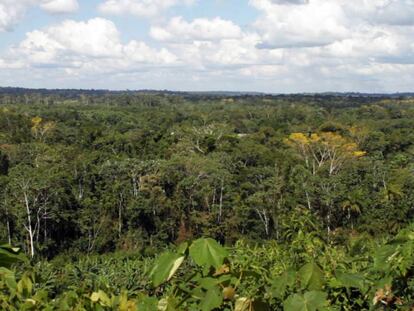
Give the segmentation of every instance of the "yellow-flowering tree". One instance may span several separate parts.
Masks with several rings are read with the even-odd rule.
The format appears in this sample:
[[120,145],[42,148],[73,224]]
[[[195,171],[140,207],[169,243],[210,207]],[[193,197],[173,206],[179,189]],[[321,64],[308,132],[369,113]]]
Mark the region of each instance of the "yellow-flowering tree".
[[35,139],[40,139],[38,140],[43,141],[48,133],[54,130],[56,126],[56,122],[50,121],[45,122],[41,117],[37,116],[31,119],[32,124],[31,131]]
[[304,159],[306,167],[310,168],[313,174],[315,174],[324,167],[327,167],[329,176],[338,172],[345,163],[349,160],[360,158],[366,154],[366,152],[359,150],[358,145],[350,139],[334,132],[323,132],[318,134],[314,133],[313,134],[293,133],[285,140],[287,144],[295,148]]
[[[365,156],[366,152],[359,149],[357,143],[350,138],[341,135],[335,132],[320,132],[306,135],[302,133],[293,133],[284,141],[295,149],[305,161],[305,166],[310,169],[313,175],[317,175],[320,172],[326,172],[325,178],[318,178],[316,183],[324,198],[322,200],[323,204],[320,213],[326,217],[326,223],[328,234],[328,238],[331,231],[331,220],[333,212],[335,208],[335,196],[337,185],[336,181],[332,176],[337,174],[346,163]],[[304,187],[304,191],[309,209],[312,207],[312,202],[308,187]]]

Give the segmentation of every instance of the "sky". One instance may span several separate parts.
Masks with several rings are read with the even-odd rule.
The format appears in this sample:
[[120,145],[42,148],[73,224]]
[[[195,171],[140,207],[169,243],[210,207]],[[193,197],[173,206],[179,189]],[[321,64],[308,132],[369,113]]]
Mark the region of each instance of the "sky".
[[405,92],[414,91],[414,0],[0,0],[0,86],[14,86],[35,88],[130,89],[161,89],[188,91],[253,91],[277,93],[318,92]]

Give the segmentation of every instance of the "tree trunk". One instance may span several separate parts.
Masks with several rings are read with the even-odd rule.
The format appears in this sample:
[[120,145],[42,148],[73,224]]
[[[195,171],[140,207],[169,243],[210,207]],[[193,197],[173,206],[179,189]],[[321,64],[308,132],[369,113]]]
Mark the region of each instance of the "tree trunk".
[[24,192],[25,207],[26,207],[27,218],[28,224],[26,228],[28,232],[29,235],[30,253],[31,258],[33,258],[35,254],[34,247],[34,235],[32,227],[31,212],[28,197],[26,192]]
[[262,211],[257,208],[255,208],[255,210],[257,213],[260,219],[264,226],[265,230],[266,237],[269,237],[270,233],[269,226],[269,218],[265,209],[263,207]]
[[39,244],[39,240],[40,232],[41,231],[40,228],[41,223],[40,222],[40,210],[38,210],[37,213],[36,218],[36,222],[34,231],[36,236],[36,243]]

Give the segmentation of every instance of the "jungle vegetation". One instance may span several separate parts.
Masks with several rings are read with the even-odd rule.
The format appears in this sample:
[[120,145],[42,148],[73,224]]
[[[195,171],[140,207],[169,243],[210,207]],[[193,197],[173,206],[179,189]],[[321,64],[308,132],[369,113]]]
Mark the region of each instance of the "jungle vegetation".
[[414,262],[414,100],[409,96],[364,96],[355,94],[283,95],[206,93],[130,92],[0,89],[0,240],[5,241],[0,248],[0,310],[288,310],[413,310]]

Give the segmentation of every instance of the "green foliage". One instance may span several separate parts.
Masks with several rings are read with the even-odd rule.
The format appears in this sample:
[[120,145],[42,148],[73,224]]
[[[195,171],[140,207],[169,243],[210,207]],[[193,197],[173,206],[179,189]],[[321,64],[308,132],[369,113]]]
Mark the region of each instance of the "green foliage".
[[299,276],[302,288],[305,289],[316,291],[316,290],[320,290],[323,288],[324,282],[324,276],[323,272],[319,267],[319,266],[314,263],[309,263],[305,265],[299,270]]
[[26,258],[19,248],[12,247],[9,245],[5,244],[1,244],[0,247],[0,267],[9,267],[13,264],[19,261],[24,261],[27,259]]
[[228,256],[228,252],[224,249],[214,240],[210,238],[205,239],[199,239],[193,242],[189,249],[190,255],[197,265],[202,266],[207,268],[211,267],[218,268],[223,265],[224,259]]
[[[408,310],[413,306],[414,244],[412,221],[414,198],[413,99],[327,96],[237,96],[233,98],[203,95],[172,96],[168,94],[110,94],[95,92],[79,94],[75,91],[21,95],[17,92],[0,98],[0,239],[17,246],[31,258],[30,264],[16,248],[0,244],[0,310],[255,310]],[[169,245],[180,244],[160,254]]]
[[[155,260],[114,254],[103,258],[99,256],[67,264],[62,267],[58,260],[52,268],[53,262],[33,267],[22,274],[0,267],[0,307],[9,310],[39,309],[52,310],[154,310],[249,310],[323,311],[328,310],[371,310],[383,307],[388,310],[412,306],[414,298],[410,289],[414,281],[412,270],[414,266],[412,249],[413,229],[409,227],[401,232],[397,237],[374,248],[369,247],[361,253],[353,256],[338,255],[330,262],[330,253],[346,252],[344,248],[324,245],[319,257],[298,266],[291,266],[294,255],[288,245],[277,244],[254,247],[254,256],[249,256],[252,247],[241,244],[230,250],[207,238],[196,240],[189,245],[185,243],[160,255]],[[203,244],[202,250],[208,250],[207,260],[197,263],[189,250],[195,245],[196,250]],[[134,283],[124,283],[135,274],[139,274]],[[221,255],[220,266],[215,267],[217,253]],[[122,267],[140,267],[134,272]],[[245,258],[236,254],[248,254]],[[107,270],[115,271],[108,275]]]
[[152,271],[151,272],[152,282],[156,287],[167,281],[171,279],[183,262],[185,257],[175,253],[167,252],[160,256],[156,262]]
[[289,297],[284,303],[284,311],[311,311],[326,310],[324,308],[327,304],[327,294],[323,292],[317,291],[309,291],[302,295],[300,294],[295,294]]

